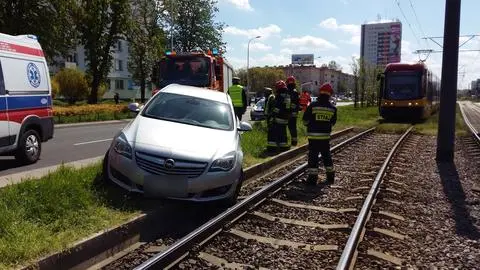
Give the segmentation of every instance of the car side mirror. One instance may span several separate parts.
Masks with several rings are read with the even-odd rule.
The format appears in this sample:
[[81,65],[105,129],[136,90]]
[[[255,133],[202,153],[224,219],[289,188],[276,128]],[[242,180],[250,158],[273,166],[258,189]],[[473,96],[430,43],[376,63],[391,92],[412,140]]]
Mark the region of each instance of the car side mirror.
[[131,103],[128,105],[128,109],[133,112],[135,113],[139,113],[141,109],[142,109],[144,105],[140,105],[139,103]]
[[240,122],[240,124],[238,128],[238,131],[250,131],[252,130],[252,126],[249,123],[245,122]]

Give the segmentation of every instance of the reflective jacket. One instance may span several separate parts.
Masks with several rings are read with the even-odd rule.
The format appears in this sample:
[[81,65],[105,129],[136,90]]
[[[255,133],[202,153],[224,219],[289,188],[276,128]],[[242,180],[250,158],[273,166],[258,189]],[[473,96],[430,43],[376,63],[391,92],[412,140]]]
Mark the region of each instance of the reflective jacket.
[[288,93],[290,95],[291,103],[291,115],[292,117],[296,117],[298,116],[298,112],[301,110],[300,106],[300,102],[299,95],[296,89],[292,89],[294,90],[289,90]]
[[337,118],[337,108],[328,101],[321,101],[323,102],[317,100],[309,105],[306,110],[303,116],[303,122],[307,127],[307,133],[308,139],[321,140],[329,140],[332,129],[336,122]]
[[233,85],[228,89],[228,93],[230,96],[234,107],[237,107],[246,108],[246,96],[243,86],[236,84],[238,85]]
[[280,124],[288,124],[288,119],[290,118],[291,112],[291,101],[290,96],[288,93],[286,89],[283,89],[278,91],[278,93],[275,97],[275,103],[273,111],[274,122]]
[[273,109],[275,105],[275,96],[272,94],[270,94],[265,102],[265,106],[264,113],[266,115],[267,119],[272,116],[273,112]]

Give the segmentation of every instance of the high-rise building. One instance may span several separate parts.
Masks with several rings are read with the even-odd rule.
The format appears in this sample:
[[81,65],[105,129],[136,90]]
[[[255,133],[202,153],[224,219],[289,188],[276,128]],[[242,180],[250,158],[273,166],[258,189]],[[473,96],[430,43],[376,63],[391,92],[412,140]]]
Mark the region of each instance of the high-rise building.
[[365,24],[361,25],[361,44],[360,55],[368,64],[377,66],[378,67],[383,67],[390,63],[401,62],[401,49],[402,29],[402,25],[400,21],[394,21],[396,22]]

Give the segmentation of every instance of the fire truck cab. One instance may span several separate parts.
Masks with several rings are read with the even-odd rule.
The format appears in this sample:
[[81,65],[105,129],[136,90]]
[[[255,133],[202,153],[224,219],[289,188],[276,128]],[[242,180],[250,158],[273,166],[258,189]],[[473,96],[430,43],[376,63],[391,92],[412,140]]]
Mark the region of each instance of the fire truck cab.
[[192,86],[207,88],[227,93],[228,88],[232,85],[233,70],[232,66],[227,63],[223,57],[219,55],[218,50],[210,50],[206,53],[200,49],[196,49],[185,53],[178,53],[174,51],[167,51],[160,61],[155,64],[152,75],[152,81],[154,88],[152,95],[168,85],[174,83]]

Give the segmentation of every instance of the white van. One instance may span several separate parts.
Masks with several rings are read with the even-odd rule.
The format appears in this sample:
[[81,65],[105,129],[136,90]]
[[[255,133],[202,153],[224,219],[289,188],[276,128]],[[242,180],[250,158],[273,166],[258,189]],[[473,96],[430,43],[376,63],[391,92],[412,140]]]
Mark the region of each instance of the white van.
[[13,36],[0,33],[0,156],[11,155],[23,163],[34,163],[39,159],[41,151],[41,143],[53,138],[53,130],[54,130],[50,79],[46,60],[42,48],[34,35],[25,35]]

